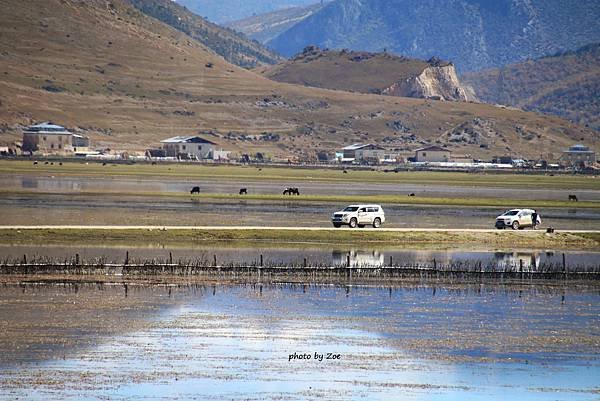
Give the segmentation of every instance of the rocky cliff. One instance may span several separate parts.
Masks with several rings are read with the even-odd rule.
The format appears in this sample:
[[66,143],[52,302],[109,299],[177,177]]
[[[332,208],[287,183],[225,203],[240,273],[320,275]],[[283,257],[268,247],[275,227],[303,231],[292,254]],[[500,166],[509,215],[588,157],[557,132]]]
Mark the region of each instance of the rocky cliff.
[[472,95],[468,94],[459,81],[454,65],[448,64],[441,66],[431,65],[425,68],[420,74],[395,83],[389,87],[382,90],[382,94],[395,96],[421,98],[425,98],[439,100],[466,101],[472,101],[476,100]]

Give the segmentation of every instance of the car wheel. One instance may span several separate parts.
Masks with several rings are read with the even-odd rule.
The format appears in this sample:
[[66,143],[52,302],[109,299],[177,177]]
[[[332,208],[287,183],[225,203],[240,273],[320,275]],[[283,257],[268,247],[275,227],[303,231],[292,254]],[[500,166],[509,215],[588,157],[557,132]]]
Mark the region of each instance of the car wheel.
[[515,230],[519,229],[519,225],[520,226],[518,221],[514,221],[512,224],[512,229]]
[[333,226],[336,228],[340,228],[341,226],[341,224],[337,223],[333,223]]
[[375,228],[379,228],[381,225],[381,219],[379,218],[375,218],[373,222],[373,227]]
[[357,219],[355,218],[351,218],[350,222],[349,223],[349,227],[352,228],[356,228],[357,224]]
[[503,227],[497,226],[496,228],[499,230],[501,230],[505,228]]

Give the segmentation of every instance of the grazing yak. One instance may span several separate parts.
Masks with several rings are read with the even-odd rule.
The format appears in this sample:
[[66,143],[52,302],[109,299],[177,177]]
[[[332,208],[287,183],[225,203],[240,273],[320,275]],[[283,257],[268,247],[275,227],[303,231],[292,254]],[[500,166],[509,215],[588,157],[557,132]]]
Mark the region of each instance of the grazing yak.
[[194,195],[192,194],[199,194],[200,192],[200,188],[199,186],[195,186],[191,189],[190,194]]
[[287,187],[289,188],[285,188],[283,192],[283,195],[300,195],[299,188],[293,187]]
[[248,188],[241,188],[239,191],[239,195],[246,195],[248,194],[247,189]]
[[568,200],[570,201],[574,201],[577,202],[578,200],[577,196],[573,194],[569,194],[568,196]]

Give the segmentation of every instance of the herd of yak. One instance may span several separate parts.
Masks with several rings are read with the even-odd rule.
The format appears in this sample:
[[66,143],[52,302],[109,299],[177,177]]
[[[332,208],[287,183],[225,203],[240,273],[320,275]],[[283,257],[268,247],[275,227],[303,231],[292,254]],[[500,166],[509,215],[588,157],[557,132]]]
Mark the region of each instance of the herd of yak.
[[[284,189],[283,194],[284,195],[300,195],[300,193],[299,188],[295,187],[289,187]],[[195,186],[190,190],[190,194],[200,194],[200,188],[199,186]],[[248,192],[247,188],[240,188],[239,193],[239,195],[246,195],[249,193]]]

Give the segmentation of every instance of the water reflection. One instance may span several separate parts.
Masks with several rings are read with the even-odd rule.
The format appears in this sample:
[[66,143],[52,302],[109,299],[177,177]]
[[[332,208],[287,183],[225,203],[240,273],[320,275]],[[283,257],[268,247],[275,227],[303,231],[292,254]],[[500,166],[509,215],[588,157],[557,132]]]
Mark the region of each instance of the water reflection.
[[495,266],[501,270],[534,270],[540,266],[541,257],[539,252],[494,252]]
[[385,256],[381,251],[375,250],[354,250],[344,251],[334,250],[332,253],[332,265],[336,266],[339,265],[354,267],[380,267],[384,266],[384,260]]
[[[511,399],[546,400],[593,400],[600,371],[599,351],[594,339],[600,329],[598,294],[593,288],[565,287],[570,301],[561,305],[558,287],[524,287],[449,285],[445,286],[407,285],[392,288],[323,286],[316,285],[168,286],[130,286],[127,298],[121,286],[43,286],[27,284],[23,290],[17,286],[4,286],[0,294],[0,312],[7,329],[0,341],[11,356],[29,349],[34,360],[18,363],[8,370],[0,362],[0,400],[89,399],[304,400],[384,400],[397,399],[400,391],[405,398],[433,400],[444,399],[496,400]],[[342,356],[338,360],[290,359],[293,353],[314,355],[332,353]],[[48,352],[48,345],[56,345],[57,354]]]

